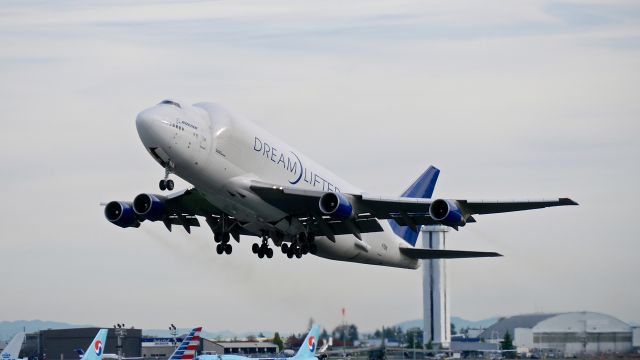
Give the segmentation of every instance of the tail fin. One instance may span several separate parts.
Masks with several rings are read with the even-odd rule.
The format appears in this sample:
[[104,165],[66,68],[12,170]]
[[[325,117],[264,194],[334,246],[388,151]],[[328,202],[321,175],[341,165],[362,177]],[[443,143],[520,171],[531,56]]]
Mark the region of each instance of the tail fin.
[[108,329],[100,329],[92,342],[84,353],[82,360],[101,360],[103,355],[106,344],[107,335],[108,333]]
[[3,360],[17,359],[19,355],[25,336],[25,332],[18,332],[9,342],[3,350],[0,356]]
[[190,333],[185,337],[180,345],[169,358],[169,360],[190,360],[195,359],[195,353],[198,348],[200,344],[200,334],[202,330],[202,327],[198,327],[193,329],[192,329]]
[[[429,168],[414,181],[404,192],[401,196],[413,198],[430,198],[433,194],[440,170],[430,165]],[[394,220],[388,220],[395,234],[403,239],[412,246],[415,246],[418,236],[418,232],[411,229],[410,227],[398,225]]]
[[315,359],[316,350],[318,346],[318,340],[320,333],[320,326],[316,324],[310,330],[300,348],[296,354],[293,358],[298,360],[299,359]]

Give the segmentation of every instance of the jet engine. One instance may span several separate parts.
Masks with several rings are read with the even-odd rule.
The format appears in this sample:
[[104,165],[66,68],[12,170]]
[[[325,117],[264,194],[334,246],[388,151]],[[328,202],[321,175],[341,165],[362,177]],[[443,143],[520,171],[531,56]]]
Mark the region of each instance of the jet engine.
[[147,220],[154,221],[162,220],[165,216],[165,206],[164,202],[166,198],[160,195],[150,194],[143,193],[138,195],[134,198],[133,205],[133,209],[136,214],[140,217]]
[[463,226],[466,224],[466,220],[462,210],[458,202],[454,200],[444,199],[437,199],[431,203],[429,210],[430,216],[435,220],[445,225],[456,228],[459,226]]
[[319,202],[319,206],[320,210],[323,214],[328,215],[337,220],[347,220],[353,216],[353,207],[346,197],[343,194],[335,192],[328,192],[321,196]]
[[106,218],[112,223],[118,226],[123,228],[132,227],[139,227],[140,223],[137,218],[132,205],[130,202],[114,201],[110,201],[105,207],[104,213]]

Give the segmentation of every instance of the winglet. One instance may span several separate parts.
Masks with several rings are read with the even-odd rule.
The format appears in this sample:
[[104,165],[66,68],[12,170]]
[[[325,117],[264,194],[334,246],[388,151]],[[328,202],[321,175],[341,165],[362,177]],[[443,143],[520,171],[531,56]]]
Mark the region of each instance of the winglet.
[[[402,197],[417,198],[430,198],[433,194],[440,170],[433,166],[430,166],[403,192]],[[398,225],[396,221],[392,220],[388,220],[395,234],[400,237],[406,242],[412,246],[415,246],[418,236],[418,229],[416,228],[412,229],[411,227]]]
[[559,204],[564,206],[565,205],[579,205],[578,203],[573,200],[569,198],[559,198]]

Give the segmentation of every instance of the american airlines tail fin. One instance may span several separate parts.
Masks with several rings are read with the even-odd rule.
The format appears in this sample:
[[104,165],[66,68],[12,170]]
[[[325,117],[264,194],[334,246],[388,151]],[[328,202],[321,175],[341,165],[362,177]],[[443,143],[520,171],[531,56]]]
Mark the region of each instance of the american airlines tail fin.
[[[440,170],[430,165],[429,168],[422,174],[403,192],[402,197],[417,198],[431,198],[432,194],[433,194]],[[394,233],[412,246],[415,246],[418,236],[418,232],[413,230],[407,226],[399,226],[395,220],[388,220]]]
[[293,358],[297,360],[306,359],[315,359],[316,350],[320,333],[320,326],[316,324],[311,329],[307,335],[300,348]]
[[101,360],[103,355],[106,344],[107,335],[108,333],[108,329],[100,329],[92,342],[84,353],[82,360]]
[[18,332],[9,342],[2,352],[0,356],[1,360],[8,360],[17,359],[19,355],[25,336],[25,332]]
[[200,344],[200,334],[202,330],[202,327],[199,327],[192,329],[190,333],[184,338],[180,345],[169,358],[169,360],[190,360],[195,359],[195,354]]

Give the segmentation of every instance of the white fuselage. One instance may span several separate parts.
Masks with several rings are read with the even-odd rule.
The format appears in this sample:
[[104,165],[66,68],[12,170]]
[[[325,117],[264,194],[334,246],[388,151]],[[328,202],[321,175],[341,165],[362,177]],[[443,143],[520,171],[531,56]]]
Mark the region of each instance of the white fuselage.
[[[283,186],[329,192],[333,191],[358,194],[362,191],[251,122],[234,116],[219,106],[211,103],[200,103],[192,106],[184,105],[160,104],[145,110],[138,115],[136,122],[138,133],[145,147],[162,166],[169,165],[171,171],[196,187],[215,206],[236,219],[255,232],[271,229],[275,223],[289,215],[264,201],[249,189],[250,182],[256,180]],[[400,253],[399,248],[408,245],[392,232],[388,222],[381,221],[384,232],[362,234],[362,242],[352,235],[340,235],[335,237],[335,242],[325,237],[316,237],[317,256],[337,260],[415,269],[419,266],[419,262]]]

